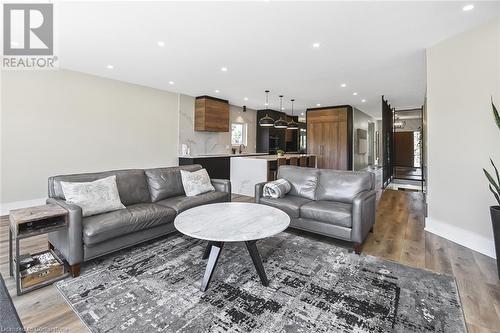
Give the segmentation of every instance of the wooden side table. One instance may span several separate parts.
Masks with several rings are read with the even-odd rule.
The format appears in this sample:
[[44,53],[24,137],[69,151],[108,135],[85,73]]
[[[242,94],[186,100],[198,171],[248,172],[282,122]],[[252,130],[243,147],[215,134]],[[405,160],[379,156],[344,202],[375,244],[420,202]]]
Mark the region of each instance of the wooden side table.
[[[43,287],[69,276],[69,273],[64,262],[60,259],[50,246],[48,250],[33,254],[31,256],[45,256],[43,255],[53,256],[62,266],[62,274],[58,274],[52,278],[47,278],[54,273],[48,270],[45,276],[41,275],[32,279],[29,287],[23,288],[21,284],[20,261],[20,250],[19,245],[21,239],[27,238],[67,228],[68,226],[68,212],[63,208],[54,204],[45,205],[14,210],[10,211],[9,246],[9,271],[11,277],[15,273],[17,291],[17,295],[21,295],[33,290]],[[13,238],[16,243],[15,258],[13,258]],[[15,262],[15,272],[13,269],[13,259]]]

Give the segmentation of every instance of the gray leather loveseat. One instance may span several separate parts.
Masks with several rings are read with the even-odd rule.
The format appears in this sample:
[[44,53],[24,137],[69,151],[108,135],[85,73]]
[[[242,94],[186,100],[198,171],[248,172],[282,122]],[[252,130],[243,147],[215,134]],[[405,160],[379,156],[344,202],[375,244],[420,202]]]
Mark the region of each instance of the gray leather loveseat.
[[264,183],[255,184],[255,199],[257,203],[271,206],[281,209],[291,217],[291,227],[333,237],[348,241],[353,242],[355,252],[359,254],[361,250],[361,244],[372,229],[375,222],[376,193],[374,189],[375,177],[373,173],[365,172],[342,171],[326,169],[317,169],[289,166],[279,166],[277,177],[288,180],[291,184],[291,191],[283,198],[275,199],[262,197]]
[[[160,168],[143,170],[139,169],[123,170],[94,173],[52,176],[48,181],[48,203],[55,203],[69,210],[69,226],[67,230],[49,233],[49,245],[59,250],[68,262],[73,276],[78,276],[81,263],[99,256],[174,232],[175,228],[173,222],[176,215],[185,210],[200,205],[219,202],[231,202],[231,186],[228,180],[211,179],[216,191],[192,197],[186,197],[181,181],[180,170],[195,171],[202,169],[200,165],[189,165],[190,166]],[[80,207],[66,202],[63,193],[60,182],[88,182],[107,177],[115,174],[121,202],[127,208],[92,216],[82,217],[82,211]]]

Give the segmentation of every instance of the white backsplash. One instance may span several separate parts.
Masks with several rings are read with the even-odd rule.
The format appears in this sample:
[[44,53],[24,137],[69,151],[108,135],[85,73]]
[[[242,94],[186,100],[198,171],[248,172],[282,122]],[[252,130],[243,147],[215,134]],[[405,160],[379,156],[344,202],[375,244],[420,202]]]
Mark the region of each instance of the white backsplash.
[[[231,145],[230,132],[210,132],[194,131],[195,98],[187,95],[180,94],[179,111],[179,155],[182,155],[181,147],[183,143],[189,146],[191,156],[206,154],[214,154],[231,153]],[[248,147],[243,151],[248,152],[255,152],[256,140],[256,111],[247,108],[247,112],[243,112],[241,107],[230,105],[230,122],[246,122],[248,125]]]

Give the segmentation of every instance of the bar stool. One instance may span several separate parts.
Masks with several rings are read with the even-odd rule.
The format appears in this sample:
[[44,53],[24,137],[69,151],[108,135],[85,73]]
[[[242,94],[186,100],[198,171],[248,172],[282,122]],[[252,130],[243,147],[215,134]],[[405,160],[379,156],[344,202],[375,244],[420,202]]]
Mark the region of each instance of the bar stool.
[[298,164],[299,158],[297,157],[290,157],[289,161],[289,165],[294,166],[298,166]]
[[312,168],[316,168],[316,156],[309,156],[308,159],[308,167]]
[[307,156],[301,156],[299,159],[299,166],[302,167],[307,167],[308,165],[308,160]]

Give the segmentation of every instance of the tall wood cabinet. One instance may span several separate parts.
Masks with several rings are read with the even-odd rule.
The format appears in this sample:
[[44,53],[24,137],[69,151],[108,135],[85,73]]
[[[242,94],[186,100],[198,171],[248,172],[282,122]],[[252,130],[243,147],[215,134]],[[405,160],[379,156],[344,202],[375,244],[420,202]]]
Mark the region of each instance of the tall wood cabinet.
[[309,154],[313,154],[317,156],[317,164],[318,168],[345,170],[352,170],[352,108],[349,106],[341,106],[339,107],[334,107],[310,109],[307,110],[307,150]]

